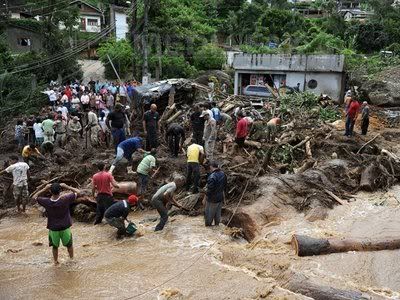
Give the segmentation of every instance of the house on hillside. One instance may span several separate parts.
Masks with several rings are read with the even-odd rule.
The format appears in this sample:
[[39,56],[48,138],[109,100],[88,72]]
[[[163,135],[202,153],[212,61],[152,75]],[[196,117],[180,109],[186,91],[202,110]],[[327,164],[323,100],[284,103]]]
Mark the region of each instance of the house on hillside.
[[33,51],[41,51],[43,48],[43,38],[41,34],[33,29],[25,26],[11,23],[6,25],[5,34],[7,43],[12,53],[18,54]]
[[95,33],[101,32],[102,26],[104,22],[104,15],[102,11],[98,8],[84,1],[77,0],[71,2],[70,5],[74,5],[78,6],[80,13],[80,31],[84,32]]
[[368,11],[364,9],[363,9],[362,5],[361,0],[339,0],[338,3],[338,11],[341,16],[347,21],[354,20],[364,21],[373,15],[373,12]]
[[267,84],[276,89],[283,87],[298,89],[301,91],[308,91],[318,95],[325,94],[329,96],[334,100],[340,102],[343,98],[345,86],[344,59],[344,55],[304,55],[266,54],[255,54],[241,53],[234,56],[233,67],[235,71],[234,94],[243,94],[244,90],[250,86],[256,92],[257,86],[264,86]]
[[129,24],[127,10],[128,12],[129,8],[114,5],[110,5],[110,24],[113,28],[114,34],[116,38],[116,40],[127,39],[129,36]]

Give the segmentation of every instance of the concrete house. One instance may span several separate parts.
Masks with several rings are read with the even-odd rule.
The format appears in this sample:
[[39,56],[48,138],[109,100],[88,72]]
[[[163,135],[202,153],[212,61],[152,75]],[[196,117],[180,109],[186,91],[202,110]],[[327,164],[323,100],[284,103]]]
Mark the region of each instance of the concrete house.
[[69,4],[78,6],[80,13],[80,29],[82,32],[86,32],[95,33],[101,32],[101,28],[103,21],[103,12],[98,8],[84,1],[73,1]]
[[113,26],[114,30],[114,34],[116,38],[116,40],[127,39],[129,34],[129,28],[127,10],[128,12],[129,8],[114,5],[110,5],[110,24]]
[[33,51],[41,51],[43,46],[43,39],[41,34],[29,28],[20,25],[14,24],[8,24],[5,30],[5,34],[7,43],[10,49],[14,53],[23,53]]
[[234,56],[233,67],[235,71],[234,94],[242,94],[245,87],[249,85],[264,85],[267,83],[272,87],[278,89],[283,86],[297,88],[301,91],[309,91],[318,95],[322,94],[326,94],[336,101],[341,101],[343,97],[345,88],[344,59],[344,55],[314,55],[256,54],[241,53]]

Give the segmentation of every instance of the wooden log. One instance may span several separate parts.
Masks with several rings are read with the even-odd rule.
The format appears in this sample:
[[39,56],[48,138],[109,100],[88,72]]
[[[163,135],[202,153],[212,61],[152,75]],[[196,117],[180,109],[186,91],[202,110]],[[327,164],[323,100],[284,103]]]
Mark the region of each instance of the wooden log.
[[307,278],[303,275],[295,275],[283,286],[287,289],[295,293],[303,295],[311,298],[317,300],[360,300],[373,299],[368,295],[364,294],[359,291],[348,290],[344,290],[318,284],[312,282]]
[[301,235],[293,235],[291,242],[297,256],[309,256],[352,251],[372,251],[391,250],[400,249],[400,238],[365,239],[319,239]]
[[178,111],[165,122],[168,124],[172,123],[175,119],[177,119],[182,113],[183,115],[183,111],[179,110],[181,111]]
[[337,196],[332,192],[326,189],[324,189],[325,193],[327,194],[333,199],[341,205],[344,205],[345,203],[344,201]]
[[222,111],[223,112],[225,113],[233,109],[234,107],[235,109],[235,104],[231,103],[227,103],[229,104],[223,106]]
[[358,150],[356,154],[359,154],[365,147],[371,143],[379,136],[381,135],[379,134],[377,134],[377,135],[366,143]]
[[258,149],[260,149],[262,146],[263,145],[259,142],[246,140],[244,143],[246,146],[254,147]]
[[309,140],[305,143],[306,153],[306,154],[308,158],[312,158],[312,154],[311,143]]
[[400,162],[400,158],[396,155],[385,149],[382,149],[381,152],[382,155],[386,155],[392,159],[397,163]]

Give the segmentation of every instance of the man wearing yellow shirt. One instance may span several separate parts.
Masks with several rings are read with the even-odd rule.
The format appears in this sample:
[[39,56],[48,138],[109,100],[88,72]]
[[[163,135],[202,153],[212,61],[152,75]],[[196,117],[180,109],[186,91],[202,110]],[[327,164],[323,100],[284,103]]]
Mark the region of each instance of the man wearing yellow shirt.
[[24,162],[29,163],[29,161],[33,161],[31,162],[36,163],[38,158],[45,159],[45,158],[39,151],[34,144],[32,144],[24,147],[22,151],[22,155]]
[[187,172],[186,185],[186,189],[188,192],[192,183],[192,176],[193,178],[193,193],[195,194],[199,192],[200,169],[200,163],[202,163],[204,158],[204,150],[203,146],[196,144],[194,139],[192,140],[190,145],[187,150]]

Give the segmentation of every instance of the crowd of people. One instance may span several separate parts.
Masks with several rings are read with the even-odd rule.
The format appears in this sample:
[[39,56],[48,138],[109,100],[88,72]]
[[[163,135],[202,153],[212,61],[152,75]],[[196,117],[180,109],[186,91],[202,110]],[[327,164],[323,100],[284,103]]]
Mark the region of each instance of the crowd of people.
[[[72,84],[47,91],[50,103],[42,118],[33,116],[17,122],[15,129],[15,137],[23,162],[15,155],[10,157],[9,166],[0,173],[13,173],[14,196],[18,211],[25,211],[29,193],[28,189],[29,171],[31,165],[39,165],[51,155],[55,147],[63,147],[75,140],[79,142],[85,141],[85,147],[110,147],[112,143],[115,150],[115,157],[108,171],[104,162],[96,162],[98,172],[92,176],[92,195],[96,200],[97,206],[95,224],[100,224],[105,219],[107,223],[117,229],[117,238],[133,234],[134,223],[128,220],[128,215],[133,207],[141,206],[147,191],[148,184],[157,173],[157,150],[161,143],[165,143],[172,157],[176,158],[183,152],[186,156],[187,168],[186,177],[176,176],[168,183],[158,188],[149,202],[160,215],[159,222],[155,227],[155,231],[162,231],[168,220],[168,210],[173,206],[184,209],[174,196],[181,187],[194,194],[204,193],[204,217],[206,226],[219,225],[227,184],[227,177],[214,157],[217,138],[219,130],[230,132],[234,129],[235,143],[231,153],[240,152],[253,128],[257,126],[253,116],[247,116],[242,107],[237,107],[232,115],[222,112],[213,100],[194,106],[190,118],[190,133],[192,138],[184,150],[187,132],[182,124],[172,123],[162,129],[161,117],[154,102],[141,116],[127,105],[134,94],[135,82],[120,85],[112,83],[103,83],[91,81],[86,85],[76,82]],[[73,258],[70,209],[70,205],[79,200],[80,191],[63,183],[47,184],[31,198],[45,208],[47,213],[50,244],[53,248],[54,262],[58,263],[58,249],[60,242],[68,248],[69,256]],[[143,156],[137,166],[138,190],[123,200],[115,201],[112,190],[120,185],[113,177],[114,171],[125,158],[132,167],[132,156],[136,152]],[[346,135],[351,136],[360,107],[357,101],[346,97]],[[282,122],[279,116],[273,116],[266,125],[266,140],[274,143],[276,134]],[[364,102],[362,112],[362,133],[367,134],[369,111],[368,106]],[[206,185],[202,191],[200,179],[202,166],[207,174]],[[72,192],[64,194],[63,189]]]

